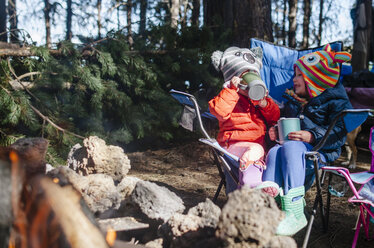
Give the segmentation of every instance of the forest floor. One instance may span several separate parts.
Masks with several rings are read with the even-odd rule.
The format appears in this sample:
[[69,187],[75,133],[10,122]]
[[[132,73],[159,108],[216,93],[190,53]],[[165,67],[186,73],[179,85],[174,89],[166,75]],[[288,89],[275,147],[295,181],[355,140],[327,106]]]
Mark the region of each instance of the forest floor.
[[[167,149],[154,150],[150,150],[143,152],[136,152],[128,154],[132,166],[129,175],[135,176],[145,180],[152,181],[168,188],[182,198],[185,204],[187,210],[208,198],[212,199],[220,180],[217,169],[213,163],[213,159],[207,146],[200,143],[194,142],[189,144]],[[329,224],[329,228],[326,233],[322,231],[322,222],[318,211],[313,227],[309,241],[308,247],[312,248],[315,247],[321,248],[330,247],[350,247],[354,236],[354,229],[358,212],[358,207],[348,203],[347,199],[352,195],[349,190],[344,197],[332,197]],[[370,169],[371,152],[360,150],[358,158],[356,172]],[[316,192],[314,185],[307,193],[305,198],[307,203],[306,212],[310,214]],[[374,247],[374,241],[368,241],[364,239],[364,233],[362,232],[357,243],[357,247]],[[301,248],[306,230],[305,228],[293,237]],[[220,208],[224,205],[227,199],[223,188],[216,203]],[[347,158],[344,153],[335,164],[338,165]]]

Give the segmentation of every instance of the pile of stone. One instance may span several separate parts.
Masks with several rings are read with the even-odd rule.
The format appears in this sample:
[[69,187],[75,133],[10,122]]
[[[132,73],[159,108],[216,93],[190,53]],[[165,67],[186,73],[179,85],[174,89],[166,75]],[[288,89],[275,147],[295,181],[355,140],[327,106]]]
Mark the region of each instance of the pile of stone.
[[[135,239],[149,247],[288,247],[297,247],[293,238],[276,236],[275,231],[278,224],[283,217],[282,213],[277,206],[274,199],[257,190],[250,189],[245,187],[230,194],[227,201],[222,210],[208,199],[187,211],[181,198],[165,187],[127,175],[131,167],[129,159],[120,147],[108,145],[100,138],[93,136],[84,140],[83,145],[75,145],[70,152],[67,165],[56,168],[49,168],[47,173],[55,177],[65,178],[70,183],[81,193],[87,205],[97,218],[103,229],[114,228],[117,232],[117,238],[126,240]],[[120,224],[121,220],[127,220]]]

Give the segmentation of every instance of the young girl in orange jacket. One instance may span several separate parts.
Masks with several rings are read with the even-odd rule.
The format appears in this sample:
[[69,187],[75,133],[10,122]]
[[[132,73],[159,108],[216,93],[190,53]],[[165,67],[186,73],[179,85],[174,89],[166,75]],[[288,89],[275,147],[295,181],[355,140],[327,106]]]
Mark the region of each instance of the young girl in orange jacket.
[[[246,49],[234,47],[230,47],[223,52],[219,51],[214,52],[212,56],[212,61],[217,70],[221,70],[223,74],[225,81],[224,87],[219,94],[209,102],[210,112],[219,120],[219,133],[217,139],[220,145],[231,153],[241,158],[239,168],[239,187],[246,185],[252,188],[261,188],[267,193],[274,196],[278,193],[278,186],[274,183],[270,182],[262,183],[262,174],[266,166],[264,162],[265,148],[265,135],[268,127],[272,126],[276,123],[280,116],[280,110],[276,103],[267,95],[267,90],[264,97],[257,101],[253,100],[248,97],[248,82],[242,80],[243,75],[250,72],[252,79],[261,80],[259,71],[262,66],[262,52],[261,48]],[[227,194],[237,188],[230,177],[226,177],[227,184],[226,190]]]

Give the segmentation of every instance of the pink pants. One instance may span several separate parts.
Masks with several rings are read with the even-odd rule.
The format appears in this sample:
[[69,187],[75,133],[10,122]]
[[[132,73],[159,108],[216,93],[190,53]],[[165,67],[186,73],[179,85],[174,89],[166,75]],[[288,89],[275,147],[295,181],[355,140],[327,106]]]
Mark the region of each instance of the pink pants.
[[[241,158],[241,163],[245,163],[249,161],[255,161],[263,159],[265,153],[263,148],[260,144],[251,142],[239,142],[231,145],[226,149],[231,153]],[[262,181],[262,176],[263,170],[262,166],[254,165],[250,165],[244,170],[239,169],[239,180],[240,186],[247,185],[252,188],[258,186]]]

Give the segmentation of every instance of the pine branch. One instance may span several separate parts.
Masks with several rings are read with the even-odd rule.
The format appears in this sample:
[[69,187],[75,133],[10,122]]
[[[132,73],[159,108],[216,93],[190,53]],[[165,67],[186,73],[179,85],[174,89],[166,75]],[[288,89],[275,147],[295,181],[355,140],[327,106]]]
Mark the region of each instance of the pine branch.
[[42,121],[47,121],[49,123],[55,128],[60,131],[64,133],[67,133],[71,135],[81,139],[85,139],[85,137],[79,135],[64,129],[57,125],[53,122],[46,116],[42,114],[39,110],[30,104],[29,103],[30,108],[39,116],[44,120]]
[[[34,82],[21,82],[20,80],[26,77],[33,76],[33,75],[37,75],[42,74],[39,72],[28,72],[30,73],[26,73],[13,80],[9,81],[10,86],[11,85],[14,90],[27,89],[32,88],[34,84],[32,83]],[[12,74],[15,75],[13,72],[12,70]]]
[[[40,111],[29,103],[28,104],[33,111],[39,116],[43,119],[43,124],[45,120],[46,121],[52,125],[55,128],[60,131],[64,133],[67,133],[74,136],[79,138],[84,139],[84,137],[69,131],[64,129],[60,127],[50,120],[47,116],[43,115]],[[26,77],[25,74],[20,77],[16,74],[10,63],[10,59],[8,58],[7,60],[9,69],[18,82],[22,85],[26,92],[28,93],[37,100],[40,101],[40,99],[39,99],[34,95],[22,84],[20,80],[22,76]],[[36,74],[40,74],[38,71]]]
[[[18,77],[13,68],[11,65],[10,60],[10,58],[8,58],[7,61],[9,70],[10,70],[13,75],[16,79],[21,85],[28,94],[33,97],[40,102],[40,101],[25,85],[24,86],[20,80],[22,78]],[[13,79],[12,81],[14,81]]]

